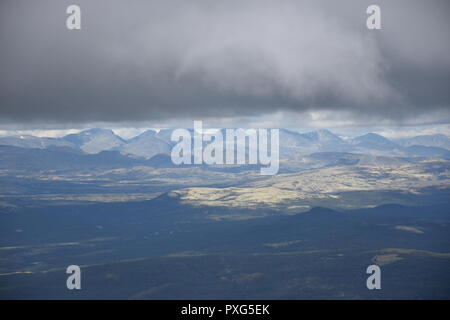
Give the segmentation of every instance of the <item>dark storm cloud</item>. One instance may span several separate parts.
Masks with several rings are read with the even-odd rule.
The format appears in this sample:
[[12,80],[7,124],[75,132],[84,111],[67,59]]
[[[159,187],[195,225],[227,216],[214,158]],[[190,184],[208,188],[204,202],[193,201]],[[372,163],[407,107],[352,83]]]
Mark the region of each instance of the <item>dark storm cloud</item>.
[[58,122],[124,121],[166,119],[186,117],[235,117],[264,115],[279,110],[293,111],[322,110],[350,111],[355,117],[375,117],[401,120],[432,112],[449,110],[450,46],[448,38],[450,5],[448,1],[376,1],[382,11],[382,30],[371,31],[366,28],[366,8],[373,1],[208,1],[190,0],[168,1],[75,1],[82,9],[82,30],[70,31],[65,28],[66,8],[73,1],[23,1],[13,0],[0,3],[0,117],[1,121],[27,122],[31,121]]

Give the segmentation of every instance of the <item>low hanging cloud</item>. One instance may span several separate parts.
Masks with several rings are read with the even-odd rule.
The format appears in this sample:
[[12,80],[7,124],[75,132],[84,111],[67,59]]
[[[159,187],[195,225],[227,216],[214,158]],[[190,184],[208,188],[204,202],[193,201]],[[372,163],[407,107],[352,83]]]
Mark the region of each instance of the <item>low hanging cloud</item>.
[[66,8],[72,1],[29,1],[13,0],[0,3],[0,118],[3,123],[53,122],[60,123],[159,121],[182,118],[233,118],[262,116],[281,111],[298,113],[327,111],[346,112],[356,119],[369,117],[402,121],[432,113],[441,115],[439,122],[450,120],[450,44],[448,38],[450,5],[448,1],[376,1],[381,8],[382,30],[367,30],[366,25],[366,8],[372,1],[255,1],[211,1],[201,0],[143,1],[77,1],[82,13],[82,29],[69,31],[65,27]]

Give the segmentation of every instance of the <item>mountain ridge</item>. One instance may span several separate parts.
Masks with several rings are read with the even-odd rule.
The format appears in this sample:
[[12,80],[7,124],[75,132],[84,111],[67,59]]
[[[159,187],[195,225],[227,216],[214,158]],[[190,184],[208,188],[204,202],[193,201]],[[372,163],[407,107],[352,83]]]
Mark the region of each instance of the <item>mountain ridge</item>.
[[[376,133],[369,133],[348,139],[343,139],[329,130],[323,129],[302,133],[287,129],[280,129],[280,157],[288,159],[298,159],[305,155],[320,152],[345,152],[392,156],[450,157],[450,139],[443,134],[418,136],[408,139],[394,141]],[[37,137],[27,135],[0,137],[0,144],[25,148],[49,149],[56,147],[62,147],[71,148],[89,154],[95,154],[105,151],[117,151],[124,155],[149,159],[159,154],[169,154],[174,144],[170,139],[173,129],[164,129],[159,131],[149,130],[129,139],[124,139],[109,129],[97,128],[92,128],[58,138]],[[445,148],[448,140],[449,148]]]

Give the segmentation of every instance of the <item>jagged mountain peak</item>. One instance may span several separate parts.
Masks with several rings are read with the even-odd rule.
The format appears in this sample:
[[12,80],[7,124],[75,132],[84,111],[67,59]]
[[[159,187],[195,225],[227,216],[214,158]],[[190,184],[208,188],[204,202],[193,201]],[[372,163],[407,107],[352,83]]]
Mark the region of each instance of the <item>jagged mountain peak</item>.
[[79,147],[82,150],[87,153],[96,153],[107,150],[110,150],[118,147],[125,143],[125,141],[111,130],[110,129],[96,128],[85,130],[75,134],[70,134],[62,138],[72,143]]
[[147,158],[150,158],[156,155],[161,154],[169,153],[171,149],[171,145],[164,139],[160,138],[157,132],[153,130],[148,130],[135,137],[129,140],[118,148],[119,151],[124,154]]
[[140,139],[145,139],[151,137],[155,137],[157,136],[157,132],[153,130],[146,130],[140,134],[128,140],[128,142],[132,142],[142,140]]
[[318,142],[333,141],[338,142],[343,142],[343,140],[338,136],[330,131],[326,129],[320,129],[313,131],[309,132],[302,134],[302,135],[311,139]]

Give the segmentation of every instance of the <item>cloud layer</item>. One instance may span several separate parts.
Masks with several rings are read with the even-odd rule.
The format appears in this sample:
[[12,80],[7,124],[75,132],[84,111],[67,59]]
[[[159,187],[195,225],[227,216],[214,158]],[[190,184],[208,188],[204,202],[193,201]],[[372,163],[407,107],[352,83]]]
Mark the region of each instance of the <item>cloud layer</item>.
[[0,31],[2,47],[0,54],[0,119],[4,122],[80,122],[163,121],[167,119],[221,117],[231,118],[263,116],[279,111],[294,113],[326,111],[346,112],[356,119],[376,118],[403,121],[432,113],[440,115],[440,122],[450,120],[450,44],[448,38],[450,5],[448,1],[378,1],[382,14],[382,30],[367,30],[366,25],[366,9],[370,1],[243,1],[174,0],[170,1],[77,1],[82,11],[82,30],[70,31],[65,28],[66,8],[71,1],[40,1],[38,6],[36,2],[15,0],[0,3]]

